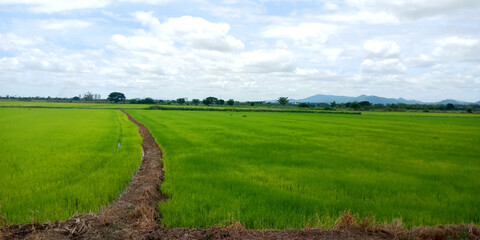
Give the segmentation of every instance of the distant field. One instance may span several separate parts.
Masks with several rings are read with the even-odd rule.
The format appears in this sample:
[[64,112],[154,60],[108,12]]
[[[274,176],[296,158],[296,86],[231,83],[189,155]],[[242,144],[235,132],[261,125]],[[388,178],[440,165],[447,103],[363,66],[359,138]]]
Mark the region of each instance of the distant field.
[[35,221],[60,220],[70,217],[76,213],[98,211],[100,207],[108,204],[123,191],[141,162],[141,138],[138,133],[137,127],[126,118],[125,114],[115,110],[53,109],[0,108],[0,214],[6,217],[9,223],[23,223]]
[[147,108],[151,105],[145,104],[123,104],[101,103],[79,103],[71,102],[73,103],[65,102],[57,102],[35,101],[0,101],[0,106],[17,107],[39,107],[62,108],[90,108],[113,109],[128,108],[143,109]]
[[[224,105],[221,106],[217,105],[213,106],[195,105],[171,105],[149,104],[128,104],[98,103],[76,102],[58,102],[36,101],[4,101],[0,101],[0,107],[16,107],[47,108],[70,108],[103,109],[148,109],[152,108],[162,110],[187,110],[210,111],[272,111],[279,112],[283,111],[296,112],[315,112],[338,113],[345,113],[342,111],[329,111],[307,108],[300,108],[295,106],[267,105],[258,106],[236,105],[232,106]],[[355,112],[347,111],[347,113],[359,113]]]
[[0,107],[14,107],[37,108],[68,108],[91,109],[145,109],[168,110],[180,110],[211,111],[236,111],[259,112],[311,112],[320,113],[318,112],[327,113],[352,114],[359,114],[359,112],[341,110],[337,111],[332,111],[309,108],[300,108],[296,106],[282,106],[278,105],[266,106],[251,106],[241,105],[229,106],[225,105],[221,106],[215,105],[216,106],[193,105],[171,105],[149,104],[122,104],[104,103],[64,102],[29,101],[0,101]]
[[162,221],[167,227],[207,227],[239,221],[249,228],[302,228],[310,222],[312,226],[331,227],[340,212],[349,209],[363,217],[375,216],[377,221],[389,221],[398,217],[408,226],[480,222],[480,118],[456,116],[409,114],[342,115],[287,113],[250,113],[128,110],[134,117],[148,127],[165,153],[165,181],[161,187],[162,191],[170,197],[167,202],[159,205]]
[[365,111],[361,113],[364,115],[370,115],[391,116],[402,116],[423,117],[456,117],[467,118],[471,117],[476,118],[480,118],[480,113],[468,113],[455,111],[447,112],[423,112],[419,111],[401,112],[381,112],[369,111]]
[[[211,106],[199,105],[179,105],[175,104],[171,105],[157,104],[134,104],[124,103],[120,104],[106,103],[74,102],[50,102],[38,100],[39,101],[22,101],[0,100],[0,107],[55,108],[68,108],[91,109],[132,109],[165,110],[208,111],[230,111],[261,112],[294,112],[317,113],[351,114],[358,114],[362,111],[353,111],[350,109],[345,109],[325,110],[321,107],[303,108],[293,105],[284,106],[276,104],[269,105],[269,104],[258,105],[252,106],[244,104],[235,104],[234,106],[224,105],[215,105]],[[362,114],[373,115],[401,115],[424,116],[467,117],[480,117],[480,112],[471,113],[467,113],[463,111],[435,112],[426,112],[411,110],[407,110],[409,111],[401,112],[363,111]]]

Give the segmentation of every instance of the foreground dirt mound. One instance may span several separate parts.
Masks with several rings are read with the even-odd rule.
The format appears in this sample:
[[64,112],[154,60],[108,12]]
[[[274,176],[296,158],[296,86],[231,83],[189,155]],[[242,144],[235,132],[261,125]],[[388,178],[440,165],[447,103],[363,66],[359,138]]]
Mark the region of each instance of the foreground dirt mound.
[[201,239],[205,240],[212,239],[480,239],[480,228],[475,225],[455,225],[435,227],[421,227],[406,231],[398,221],[391,224],[372,224],[365,220],[361,222],[347,210],[338,221],[334,229],[317,229],[313,228],[278,230],[254,230],[246,229],[238,223],[227,227],[216,227],[208,229],[169,229],[157,224],[158,216],[157,207],[160,201],[164,198],[159,190],[163,179],[163,172],[162,153],[151,134],[145,126],[134,119],[129,114],[124,112],[132,122],[136,123],[143,140],[144,157],[138,172],[124,193],[113,203],[96,214],[79,214],[65,221],[59,221],[51,223],[37,223],[18,225],[11,225],[0,229],[0,240],[7,239]]
[[145,239],[240,239],[252,239],[256,240],[265,239],[277,240],[282,239],[372,239],[399,239],[397,240],[424,239],[480,239],[480,229],[472,225],[457,225],[438,227],[423,227],[411,230],[403,230],[399,232],[381,228],[382,227],[368,229],[357,226],[346,229],[297,229],[275,230],[251,230],[241,227],[235,226],[206,229],[167,229],[159,226],[145,237]]

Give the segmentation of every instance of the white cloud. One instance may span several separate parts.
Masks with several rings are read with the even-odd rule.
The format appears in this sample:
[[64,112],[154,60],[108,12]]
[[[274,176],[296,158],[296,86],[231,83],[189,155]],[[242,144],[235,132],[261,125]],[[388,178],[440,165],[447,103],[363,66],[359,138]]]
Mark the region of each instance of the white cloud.
[[441,58],[445,60],[464,61],[480,61],[480,41],[476,39],[465,38],[461,38],[454,36],[456,37],[450,37],[443,39],[437,41],[438,47],[435,48],[433,52],[433,56]]
[[296,68],[294,73],[300,80],[319,81],[331,80],[335,80],[338,75],[334,72],[330,70],[324,70],[312,68]]
[[362,72],[367,73],[391,74],[401,74],[406,73],[406,67],[397,59],[387,59],[383,60],[375,61],[368,59],[367,59],[362,62],[361,67]]
[[336,33],[337,27],[331,24],[317,23],[302,23],[296,26],[272,26],[261,34],[267,38],[277,38],[288,39],[293,40],[296,45],[308,47],[316,47],[323,44],[327,42],[329,35]]
[[58,89],[69,89],[76,94],[88,91],[101,91],[102,96],[112,91],[123,91],[130,97],[176,98],[180,97],[199,98],[211,95],[246,100],[274,99],[279,96],[302,97],[319,93],[352,95],[371,94],[384,96],[426,99],[431,98],[462,98],[478,101],[480,90],[479,46],[480,36],[477,32],[480,4],[465,0],[452,1],[400,0],[391,1],[361,0],[343,2],[339,1],[281,0],[267,4],[263,1],[239,0],[212,1],[198,0],[187,1],[188,5],[169,0],[110,0],[92,1],[28,0],[0,0],[1,15],[0,48],[0,94],[68,96],[76,95]]
[[153,16],[153,12],[135,12],[134,17],[144,25],[149,27],[153,34],[158,38],[165,41],[172,41],[184,44],[195,49],[203,49],[221,51],[234,51],[241,50],[245,47],[242,41],[229,35],[230,26],[225,23],[213,23],[198,17],[184,16],[176,18],[170,18],[163,23]]
[[153,12],[147,12],[137,11],[132,14],[133,17],[140,22],[141,22],[142,26],[145,26],[155,30],[155,29],[160,27],[161,25],[160,21],[156,18],[153,16]]
[[258,17],[261,17],[262,13],[265,13],[266,9],[261,2],[252,1],[248,0],[234,1],[222,1],[222,5],[217,2],[199,0],[195,0],[202,3],[199,8],[204,11],[209,13],[212,16],[219,17],[223,19],[241,19],[241,21],[251,21],[255,22],[259,20]]
[[36,13],[50,13],[61,12],[65,11],[82,9],[103,8],[107,6],[110,2],[110,0],[71,0],[67,1],[61,0],[1,0],[0,5],[17,5],[21,4],[23,5],[27,5],[29,10]]
[[[280,39],[281,40],[277,40],[275,43],[275,45],[277,48],[284,49],[288,49],[289,46],[288,45],[286,42]],[[268,46],[266,43],[263,48],[267,48]]]
[[118,34],[112,35],[112,40],[117,44],[124,49],[131,51],[144,51],[154,53],[171,53],[175,51],[174,47],[172,42],[162,41],[155,37],[149,36],[136,36],[126,37]]
[[365,42],[363,46],[364,52],[367,58],[393,58],[398,57],[400,53],[400,49],[397,43],[393,41],[392,41],[369,40]]
[[73,29],[84,28],[88,27],[92,25],[92,22],[82,20],[74,19],[49,19],[47,20],[42,20],[38,22],[39,27],[48,30],[56,30]]
[[323,8],[326,10],[337,10],[339,8],[338,5],[335,4],[331,2],[328,2],[324,4]]
[[39,37],[22,37],[12,33],[8,33],[4,34],[0,33],[0,50],[7,51],[17,51],[40,44],[44,42],[44,39]]
[[45,52],[38,49],[29,49],[14,57],[8,57],[2,58],[2,71],[13,71],[24,72],[37,71],[59,73],[73,73],[78,74],[90,72],[95,72],[96,66],[95,62],[90,57],[82,53],[68,54],[62,51]]
[[293,53],[287,50],[283,49],[276,49],[272,51],[257,51],[247,52],[241,53],[237,61],[237,71],[246,72],[260,73],[283,72],[293,72],[296,68],[296,61]]
[[166,4],[172,2],[172,0],[120,0],[120,2],[124,2],[137,3],[144,3],[153,5]]
[[319,18],[325,21],[340,23],[345,23],[354,25],[365,24],[395,24],[399,23],[398,18],[391,14],[384,12],[380,12],[358,11],[353,11],[349,12],[344,12],[332,14],[328,14],[319,16]]
[[397,17],[411,19],[418,19],[424,17],[434,16],[442,14],[446,14],[463,8],[471,8],[480,6],[480,1],[476,0],[438,0],[434,1],[430,0],[397,0],[393,1],[375,0],[348,0],[346,1],[349,5],[371,12],[385,12],[393,14]]
[[456,37],[450,37],[436,41],[439,42],[437,43],[443,46],[452,45],[464,46],[469,47],[478,45],[479,41],[475,39],[460,38],[455,36]]
[[415,67],[429,67],[436,63],[438,60],[429,55],[423,54],[418,55],[420,56],[414,57],[408,57],[406,61],[408,65]]
[[339,57],[344,51],[344,49],[340,48],[325,48],[321,50],[321,52],[328,60],[333,61],[337,60]]

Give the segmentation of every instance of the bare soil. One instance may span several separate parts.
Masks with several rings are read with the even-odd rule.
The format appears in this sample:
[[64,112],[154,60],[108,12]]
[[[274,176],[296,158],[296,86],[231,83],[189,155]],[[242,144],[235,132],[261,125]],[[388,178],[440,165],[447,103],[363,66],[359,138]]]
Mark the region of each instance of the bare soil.
[[454,225],[431,227],[419,227],[407,231],[398,220],[390,224],[378,224],[368,219],[359,220],[356,216],[347,211],[338,220],[334,229],[320,229],[307,227],[303,229],[268,230],[256,230],[246,229],[239,223],[224,227],[215,227],[207,229],[177,228],[167,228],[157,223],[160,217],[157,210],[158,203],[167,199],[160,193],[160,186],[163,180],[163,171],[162,152],[151,134],[145,126],[134,119],[128,113],[124,112],[132,122],[136,123],[143,140],[144,157],[138,172],[124,193],[122,193],[116,201],[98,213],[78,214],[65,221],[16,225],[9,225],[0,229],[0,240],[7,239],[201,239],[205,240],[214,239],[480,239],[480,229],[476,224],[464,225]]

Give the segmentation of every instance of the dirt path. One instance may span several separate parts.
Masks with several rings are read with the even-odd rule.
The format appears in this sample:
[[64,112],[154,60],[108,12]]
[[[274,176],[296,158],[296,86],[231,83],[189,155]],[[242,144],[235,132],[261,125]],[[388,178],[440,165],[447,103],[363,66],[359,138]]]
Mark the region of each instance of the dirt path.
[[148,129],[123,110],[130,120],[136,124],[143,139],[144,156],[138,172],[124,193],[122,193],[116,201],[96,214],[79,214],[65,221],[59,221],[52,223],[38,223],[8,226],[0,230],[0,240],[7,239],[205,239],[342,239],[480,239],[480,228],[476,225],[455,225],[435,227],[421,227],[406,231],[400,224],[374,225],[363,222],[359,224],[355,217],[346,212],[334,229],[315,229],[311,228],[303,229],[271,230],[251,230],[243,228],[239,223],[226,227],[215,227],[208,229],[169,229],[157,224],[158,213],[157,206],[164,198],[160,191],[163,175],[162,153]]

